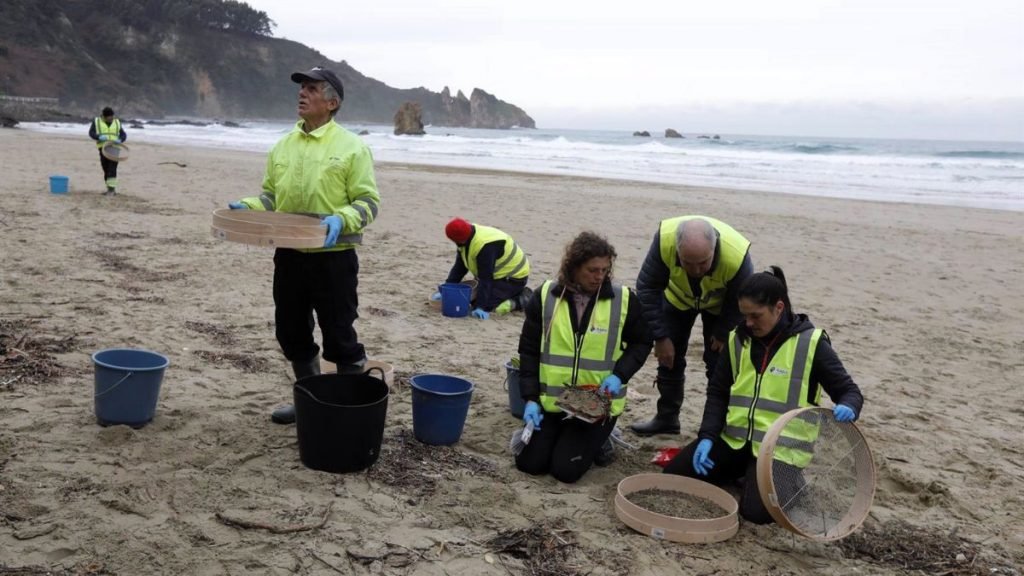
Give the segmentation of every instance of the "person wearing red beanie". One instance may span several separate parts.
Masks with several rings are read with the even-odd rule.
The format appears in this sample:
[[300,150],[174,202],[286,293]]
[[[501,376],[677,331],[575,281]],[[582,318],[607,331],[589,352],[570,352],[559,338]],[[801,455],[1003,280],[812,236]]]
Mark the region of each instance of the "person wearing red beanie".
[[473,225],[461,218],[455,217],[445,226],[445,234],[450,240],[458,245],[465,244],[469,239],[473,231]]
[[[524,307],[532,292],[527,286],[530,265],[527,256],[510,235],[496,228],[471,223],[461,217],[455,217],[445,225],[445,234],[457,247],[455,260],[445,283],[460,283],[469,271],[478,282],[473,300],[472,316],[481,319],[487,319],[491,313],[504,314]],[[440,300],[440,292],[436,292],[431,296],[432,300]]]

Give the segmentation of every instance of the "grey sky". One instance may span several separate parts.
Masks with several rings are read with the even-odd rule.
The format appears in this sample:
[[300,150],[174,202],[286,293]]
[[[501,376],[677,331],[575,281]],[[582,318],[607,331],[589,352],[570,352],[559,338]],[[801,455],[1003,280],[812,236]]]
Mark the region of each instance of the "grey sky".
[[392,86],[470,91],[477,86],[524,108],[543,127],[646,129],[654,131],[672,127],[685,131],[998,139],[1024,140],[1024,0],[978,0],[971,2],[943,0],[724,0],[719,2],[530,0],[495,3],[482,0],[385,0],[348,4],[325,0],[246,0],[277,23],[276,36],[299,41]]

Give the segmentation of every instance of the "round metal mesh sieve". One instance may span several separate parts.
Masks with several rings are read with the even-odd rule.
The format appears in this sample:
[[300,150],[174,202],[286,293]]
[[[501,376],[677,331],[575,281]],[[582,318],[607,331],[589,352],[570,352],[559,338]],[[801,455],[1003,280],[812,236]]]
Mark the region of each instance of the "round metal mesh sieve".
[[871,454],[865,439],[853,423],[838,423],[828,409],[816,408],[801,411],[779,428],[777,437],[769,434],[765,440],[771,443],[771,492],[767,506],[782,514],[791,526],[787,527],[813,539],[832,540],[844,537],[855,529],[866,517],[874,493],[874,469]]

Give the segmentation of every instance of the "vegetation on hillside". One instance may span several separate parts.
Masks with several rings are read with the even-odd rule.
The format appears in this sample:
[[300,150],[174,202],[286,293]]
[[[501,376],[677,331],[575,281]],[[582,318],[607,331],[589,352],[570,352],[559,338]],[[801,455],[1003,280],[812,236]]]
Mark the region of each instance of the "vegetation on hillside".
[[[90,117],[102,106],[112,105],[124,116],[190,116],[232,118],[295,118],[296,87],[289,79],[291,73],[321,64],[333,68],[346,86],[342,114],[345,119],[390,123],[393,113],[406,100],[422,104],[425,122],[441,125],[466,125],[443,107],[440,94],[423,88],[395,89],[360,73],[343,61],[334,62],[304,44],[272,37],[275,24],[266,13],[237,0],[0,0],[0,94],[58,98],[64,111]],[[532,127],[532,120],[522,111],[506,103],[484,105],[489,121],[499,117],[492,111],[522,116],[508,123]]]

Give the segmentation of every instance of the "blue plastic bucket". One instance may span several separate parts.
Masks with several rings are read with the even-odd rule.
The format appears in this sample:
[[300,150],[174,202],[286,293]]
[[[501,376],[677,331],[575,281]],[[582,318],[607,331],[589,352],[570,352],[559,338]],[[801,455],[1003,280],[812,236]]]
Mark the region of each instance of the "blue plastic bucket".
[[69,177],[61,175],[52,175],[49,177],[50,185],[50,192],[56,194],[63,194],[68,192]]
[[470,307],[472,287],[468,285],[459,283],[445,283],[440,286],[440,291],[442,298],[442,315],[449,317],[464,317],[468,315],[470,311]]
[[128,425],[134,428],[140,428],[152,420],[154,416],[164,372],[170,361],[164,356],[154,352],[136,349],[107,349],[95,353],[91,356],[95,366],[95,379],[94,390],[96,419],[101,426],[118,425]]
[[413,429],[415,438],[423,443],[431,445],[451,445],[459,441],[465,424],[474,386],[472,382],[458,377],[439,374],[423,374],[411,376]]
[[521,396],[520,381],[520,372],[510,361],[505,363],[505,368],[507,373],[506,380],[506,387],[508,392],[509,408],[512,415],[518,418],[523,417],[525,406],[525,402]]

